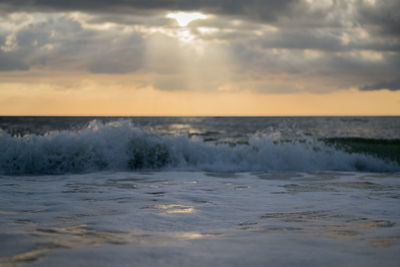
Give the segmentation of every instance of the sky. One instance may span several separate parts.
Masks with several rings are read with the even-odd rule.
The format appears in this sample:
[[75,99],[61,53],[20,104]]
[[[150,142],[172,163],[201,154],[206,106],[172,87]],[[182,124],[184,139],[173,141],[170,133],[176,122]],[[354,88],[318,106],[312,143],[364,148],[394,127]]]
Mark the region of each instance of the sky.
[[400,1],[396,0],[201,0],[194,1],[168,0],[1,0],[0,5],[0,115],[53,115],[198,116],[230,116],[373,115],[400,115]]

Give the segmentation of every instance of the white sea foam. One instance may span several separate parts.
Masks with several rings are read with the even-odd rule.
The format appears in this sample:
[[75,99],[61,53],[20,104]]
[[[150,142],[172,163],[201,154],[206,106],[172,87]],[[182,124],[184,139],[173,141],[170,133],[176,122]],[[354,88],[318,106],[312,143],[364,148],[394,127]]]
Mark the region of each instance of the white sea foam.
[[41,174],[82,173],[103,170],[132,170],[136,169],[159,170],[234,171],[315,171],[324,170],[347,171],[391,172],[400,171],[399,164],[364,154],[347,152],[333,148],[313,139],[299,141],[281,142],[274,136],[262,136],[256,135],[249,138],[248,144],[214,144],[192,139],[186,136],[161,135],[136,128],[130,123],[126,121],[110,123],[106,125],[93,121],[88,128],[78,131],[70,131],[52,132],[44,136],[32,135],[21,137],[12,136],[3,131],[0,132],[0,173],[7,174]]

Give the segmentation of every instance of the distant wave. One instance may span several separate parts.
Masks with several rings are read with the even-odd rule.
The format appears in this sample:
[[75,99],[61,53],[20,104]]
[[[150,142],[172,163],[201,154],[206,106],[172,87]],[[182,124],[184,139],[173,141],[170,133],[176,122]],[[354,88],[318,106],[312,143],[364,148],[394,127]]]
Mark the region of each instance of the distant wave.
[[103,124],[93,121],[88,128],[78,131],[70,131],[52,132],[44,136],[34,135],[19,137],[12,136],[4,131],[0,131],[0,173],[10,175],[84,173],[107,170],[117,171],[140,170],[184,170],[207,171],[349,171],[382,172],[400,172],[400,166],[399,162],[389,157],[381,157],[379,153],[369,153],[368,146],[373,145],[372,141],[364,143],[362,148],[352,149],[352,143],[350,139],[315,140],[310,138],[304,140],[280,141],[270,137],[256,135],[249,138],[249,142],[245,144],[217,144],[194,140],[187,136],[161,135],[136,128],[130,123],[126,121]]

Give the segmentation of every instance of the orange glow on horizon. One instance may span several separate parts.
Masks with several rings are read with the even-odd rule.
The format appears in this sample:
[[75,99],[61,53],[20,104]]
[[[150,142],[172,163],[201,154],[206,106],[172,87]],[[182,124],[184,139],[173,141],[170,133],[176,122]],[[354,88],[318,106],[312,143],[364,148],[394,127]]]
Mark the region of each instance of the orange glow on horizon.
[[361,92],[355,89],[339,91],[323,94],[301,93],[281,94],[265,94],[250,92],[228,92],[164,91],[156,90],[150,87],[131,89],[122,89],[112,86],[108,88],[89,88],[85,90],[61,90],[57,91],[44,87],[37,90],[30,89],[0,90],[0,115],[51,115],[60,116],[64,115],[77,116],[93,115],[104,116],[274,116],[343,115],[400,115],[400,92],[382,91]]

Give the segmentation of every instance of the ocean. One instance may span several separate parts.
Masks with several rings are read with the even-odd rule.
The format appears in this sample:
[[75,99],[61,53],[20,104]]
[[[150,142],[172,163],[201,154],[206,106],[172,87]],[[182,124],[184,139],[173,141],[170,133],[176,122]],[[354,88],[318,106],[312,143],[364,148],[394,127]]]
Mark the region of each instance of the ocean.
[[11,266],[147,266],[334,266],[398,266],[400,258],[400,117],[0,117],[0,266]]

